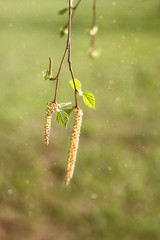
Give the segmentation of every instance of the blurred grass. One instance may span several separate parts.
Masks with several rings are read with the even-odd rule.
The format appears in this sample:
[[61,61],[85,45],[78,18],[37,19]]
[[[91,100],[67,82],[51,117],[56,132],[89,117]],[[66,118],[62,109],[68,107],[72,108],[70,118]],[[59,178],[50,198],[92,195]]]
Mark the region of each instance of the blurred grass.
[[[54,120],[50,145],[46,148],[43,142],[43,130],[46,102],[53,98],[53,92],[55,83],[42,81],[41,71],[47,68],[49,55],[53,58],[53,67],[55,74],[65,47],[66,38],[60,38],[58,30],[66,22],[66,16],[61,17],[57,16],[58,10],[64,6],[64,1],[20,1],[16,0],[1,2],[0,15],[1,42],[0,55],[0,72],[1,76],[0,99],[1,103],[0,114],[0,129],[1,133],[0,146],[0,239],[5,240],[52,240],[56,239],[115,240],[119,239],[130,240],[136,239],[153,240],[160,240],[160,209],[159,205],[160,197],[160,129],[159,125],[160,113],[160,47],[159,43],[160,33],[160,5],[158,0],[124,1],[98,1],[98,19],[99,31],[96,42],[97,48],[101,48],[101,56],[97,61],[93,61],[88,58],[87,51],[89,43],[89,37],[85,32],[91,23],[91,8],[92,1],[82,1],[73,22],[72,43],[72,58],[74,71],[77,78],[81,80],[84,89],[91,91],[96,95],[96,111],[88,110],[80,100],[84,112],[83,125],[74,177],[69,188],[64,186],[65,171],[72,120],[66,130],[56,124]],[[67,83],[70,79],[66,62],[61,75],[58,97],[59,101],[75,101],[72,90]]]

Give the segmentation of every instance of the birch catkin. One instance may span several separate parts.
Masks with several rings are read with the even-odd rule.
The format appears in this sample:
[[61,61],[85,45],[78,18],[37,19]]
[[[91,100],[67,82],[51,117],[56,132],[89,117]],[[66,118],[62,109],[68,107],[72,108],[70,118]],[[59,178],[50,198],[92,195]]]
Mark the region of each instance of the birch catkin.
[[52,114],[55,110],[55,103],[54,105],[53,101],[51,101],[47,103],[46,113],[45,118],[45,131],[44,140],[46,145],[50,144],[49,143],[49,139],[51,126],[51,122]]
[[68,153],[68,157],[66,173],[66,184],[68,185],[73,175],[76,159],[77,152],[79,141],[80,132],[81,128],[82,120],[83,113],[81,109],[77,109],[77,111],[74,122],[70,144],[69,152]]

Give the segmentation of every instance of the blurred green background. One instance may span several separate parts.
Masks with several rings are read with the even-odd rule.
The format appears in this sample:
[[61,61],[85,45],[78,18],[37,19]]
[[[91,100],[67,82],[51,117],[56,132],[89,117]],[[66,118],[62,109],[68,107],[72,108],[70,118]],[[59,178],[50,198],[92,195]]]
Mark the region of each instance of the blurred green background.
[[[0,97],[0,235],[0,240],[83,240],[156,240],[160,239],[160,101],[160,2],[156,0],[120,0],[116,1],[106,0],[98,0],[97,19],[99,30],[96,40],[96,47],[102,51],[99,59],[94,61],[89,58],[87,53],[90,39],[85,30],[91,26],[92,10],[92,1],[83,0],[77,11],[73,22],[72,35],[72,62],[75,75],[81,82],[84,90],[93,92],[96,98],[96,111],[89,109],[79,100],[84,113],[80,142],[74,177],[67,188],[64,184],[67,155],[73,120],[69,124],[67,129],[59,125],[53,120],[50,144],[47,148],[43,141],[46,103],[53,99],[55,82],[43,81],[41,72],[48,68],[48,60],[49,56],[53,58],[53,71],[56,75],[65,46],[66,37],[60,38],[58,29],[66,23],[67,15],[58,17],[57,13],[67,2],[63,0],[45,1],[40,0],[26,1],[22,0],[6,1],[0,0]],[[66,62],[61,73],[58,97],[58,102],[74,101],[73,91],[69,85],[70,76]]]

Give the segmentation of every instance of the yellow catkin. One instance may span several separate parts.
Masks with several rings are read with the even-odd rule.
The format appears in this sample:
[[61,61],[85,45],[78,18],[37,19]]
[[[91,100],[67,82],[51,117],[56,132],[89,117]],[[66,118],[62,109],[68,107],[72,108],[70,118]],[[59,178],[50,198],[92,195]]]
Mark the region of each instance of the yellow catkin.
[[66,173],[66,185],[68,185],[73,175],[76,159],[77,152],[79,141],[80,132],[82,123],[82,119],[83,113],[81,109],[78,109],[76,113],[75,119],[74,122],[70,144],[69,152],[68,153],[68,157]]
[[54,101],[51,101],[47,103],[46,113],[45,118],[45,131],[44,140],[46,145],[50,144],[49,143],[49,138],[50,134],[51,124],[52,113],[54,112],[55,108],[55,103],[52,102]]

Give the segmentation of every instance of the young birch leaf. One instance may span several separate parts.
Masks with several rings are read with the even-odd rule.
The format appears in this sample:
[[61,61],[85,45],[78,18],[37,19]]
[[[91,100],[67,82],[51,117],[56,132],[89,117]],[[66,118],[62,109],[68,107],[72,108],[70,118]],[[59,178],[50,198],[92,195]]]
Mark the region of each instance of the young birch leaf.
[[69,109],[66,109],[64,110],[67,114],[69,118],[74,110],[73,108]]
[[64,8],[60,10],[59,9],[58,15],[62,15],[67,12],[68,8]]
[[59,111],[58,113],[57,111],[56,118],[57,122],[61,125],[65,126],[66,127],[69,120],[68,114],[64,111]]
[[48,70],[44,70],[42,73],[43,77],[43,80],[48,80],[50,76],[49,75],[49,71]]
[[89,92],[83,92],[83,100],[86,105],[91,108],[94,108],[95,110],[95,99],[93,94]]
[[[76,87],[79,91],[81,88],[81,84],[79,80],[77,79],[75,79],[74,78]],[[75,89],[74,84],[72,79],[70,82],[70,83],[73,89],[74,91]]]
[[60,103],[59,105],[60,109],[62,109],[72,104],[71,102],[66,102],[68,103]]

